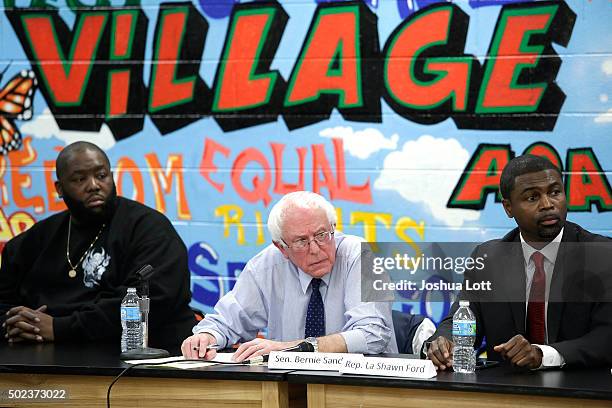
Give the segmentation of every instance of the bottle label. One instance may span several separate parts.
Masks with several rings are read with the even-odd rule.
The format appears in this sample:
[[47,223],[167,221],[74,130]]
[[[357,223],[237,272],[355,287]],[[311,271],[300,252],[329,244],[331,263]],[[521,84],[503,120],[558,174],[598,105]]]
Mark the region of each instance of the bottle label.
[[141,319],[139,307],[131,306],[122,306],[121,309],[121,319],[124,320],[132,321],[136,320],[137,321]]
[[460,321],[458,322],[453,322],[453,336],[476,336],[476,321]]

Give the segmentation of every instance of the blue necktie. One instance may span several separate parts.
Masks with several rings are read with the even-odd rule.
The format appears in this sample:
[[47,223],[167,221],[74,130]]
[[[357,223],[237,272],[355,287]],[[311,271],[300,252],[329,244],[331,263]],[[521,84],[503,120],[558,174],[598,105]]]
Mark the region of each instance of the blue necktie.
[[311,282],[312,291],[310,301],[308,305],[305,326],[305,338],[325,336],[325,316],[324,307],[321,294],[319,290],[319,287],[322,281],[321,279],[313,278]]

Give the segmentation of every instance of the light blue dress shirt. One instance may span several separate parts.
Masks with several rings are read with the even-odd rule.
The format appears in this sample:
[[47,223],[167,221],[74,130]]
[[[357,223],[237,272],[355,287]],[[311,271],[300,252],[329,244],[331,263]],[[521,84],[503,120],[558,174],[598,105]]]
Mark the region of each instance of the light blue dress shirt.
[[[290,341],[304,338],[306,313],[311,294],[311,277],[298,268],[273,245],[269,245],[249,261],[240,275],[234,288],[218,301],[214,314],[209,314],[193,329],[194,333],[208,332],[214,336],[221,347],[254,339],[259,331],[267,327],[269,340]],[[320,289],[324,304],[326,335],[339,333],[344,337],[348,352],[374,354],[385,353],[398,353],[391,316],[391,302],[361,302],[361,279],[360,263],[363,239],[337,232],[334,237],[336,245],[336,259],[331,272],[322,277]]]

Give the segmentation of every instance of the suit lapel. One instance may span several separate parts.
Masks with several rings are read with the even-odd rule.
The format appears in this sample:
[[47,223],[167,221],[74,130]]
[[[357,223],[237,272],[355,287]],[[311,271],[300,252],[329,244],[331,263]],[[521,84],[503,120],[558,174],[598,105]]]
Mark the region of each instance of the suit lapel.
[[549,295],[549,299],[547,311],[547,338],[549,344],[556,342],[560,325],[560,321],[565,303],[561,301],[562,297],[564,277],[566,268],[564,267],[565,263],[566,255],[563,250],[563,246],[560,246],[555,264]]
[[567,292],[575,288],[576,282],[578,275],[578,265],[583,264],[583,254],[578,249],[577,245],[573,245],[577,240],[577,235],[573,224],[566,222],[564,232],[555,263],[548,299],[549,299],[547,313],[547,330],[548,344],[557,342],[561,319],[566,302],[569,298],[566,296],[572,296]]
[[524,262],[520,241],[518,242],[509,242],[504,244],[510,247],[502,262],[503,278],[504,286],[506,289],[506,297],[510,310],[511,315],[514,322],[514,332],[520,334],[525,335],[525,302],[526,280]]

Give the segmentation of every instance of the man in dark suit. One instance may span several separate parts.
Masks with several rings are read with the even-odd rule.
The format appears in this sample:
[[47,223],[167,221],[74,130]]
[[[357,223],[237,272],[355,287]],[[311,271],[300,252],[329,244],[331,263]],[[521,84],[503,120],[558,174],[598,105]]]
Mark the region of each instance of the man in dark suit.
[[[473,281],[490,280],[493,290],[489,292],[470,292],[463,288],[459,298],[469,300],[477,322],[475,348],[486,338],[488,359],[509,361],[513,365],[534,369],[550,367],[612,365],[612,350],[609,344],[612,339],[612,305],[608,286],[610,273],[600,273],[609,268],[601,255],[608,251],[612,240],[601,235],[593,234],[566,220],[566,198],[561,173],[550,161],[537,156],[525,155],[511,160],[501,173],[500,188],[507,217],[514,218],[518,226],[500,240],[490,241],[478,246],[472,256],[485,258],[484,269],[466,271],[465,278]],[[459,305],[457,301],[427,343],[426,353],[438,370],[452,368],[452,318]]]

